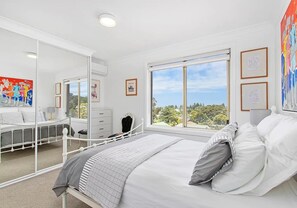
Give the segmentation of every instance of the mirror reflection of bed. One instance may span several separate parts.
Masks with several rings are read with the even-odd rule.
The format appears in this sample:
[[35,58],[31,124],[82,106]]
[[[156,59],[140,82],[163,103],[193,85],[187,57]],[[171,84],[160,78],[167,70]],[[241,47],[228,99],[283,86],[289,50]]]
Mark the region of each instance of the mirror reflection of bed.
[[[27,37],[0,29],[0,53],[1,57],[0,64],[1,71],[0,78],[1,93],[0,100],[0,183],[4,183],[27,175],[33,174],[37,171],[54,167],[62,163],[62,129],[66,127],[72,129],[72,136],[77,136],[77,132],[81,129],[87,129],[87,107],[88,103],[87,96],[87,78],[88,58],[84,56],[44,43],[40,43],[37,47],[37,41]],[[68,148],[73,149],[86,145],[86,142],[82,142],[72,141]],[[30,81],[30,104],[24,85]],[[37,147],[35,143],[35,134],[37,134]],[[39,126],[35,132],[35,125]],[[59,90],[56,86],[60,86]],[[66,84],[69,82],[73,84]]]

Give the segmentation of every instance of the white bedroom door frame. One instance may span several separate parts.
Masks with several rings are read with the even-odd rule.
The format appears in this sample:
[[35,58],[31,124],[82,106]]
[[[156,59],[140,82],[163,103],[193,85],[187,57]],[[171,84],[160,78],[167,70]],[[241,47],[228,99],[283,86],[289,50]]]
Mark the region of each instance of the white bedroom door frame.
[[[91,58],[95,51],[95,50],[90,49],[73,42],[66,40],[48,33],[42,31],[27,25],[20,23],[5,17],[0,16],[0,28],[32,39],[37,41],[37,58],[39,54],[39,44],[44,43],[79,54],[86,57],[88,61],[87,65],[88,87],[88,131],[91,132],[91,121],[90,117],[91,101],[91,81],[92,77],[91,72]],[[38,133],[37,122],[35,122],[35,164],[34,173],[29,174],[0,184],[0,188],[31,178],[50,171],[61,167],[62,163],[51,167],[40,170],[37,169],[38,152],[37,143],[38,137]],[[38,57],[36,60],[36,74],[34,88],[35,92],[37,92],[38,74]],[[37,99],[37,93],[35,93],[35,108],[35,112],[39,111],[38,110]],[[37,121],[37,114],[35,114],[35,121]]]

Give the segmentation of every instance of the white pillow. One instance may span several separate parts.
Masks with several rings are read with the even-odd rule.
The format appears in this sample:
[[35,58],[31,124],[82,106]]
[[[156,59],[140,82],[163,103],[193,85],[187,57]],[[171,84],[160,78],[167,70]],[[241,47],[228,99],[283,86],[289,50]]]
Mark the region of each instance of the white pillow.
[[[35,122],[35,112],[23,111],[22,110],[22,114],[24,118],[24,122],[26,123]],[[37,117],[37,122],[40,122],[45,121],[44,115],[43,112],[38,112]]]
[[246,130],[252,127],[253,127],[249,122],[247,122],[242,125],[240,125],[236,133],[236,137],[245,132],[246,131],[248,131]]
[[275,187],[288,180],[297,173],[297,119],[286,117],[282,119],[278,125],[272,130],[270,134],[266,136],[265,142],[267,153],[267,157],[264,168],[258,175],[247,184],[230,193],[233,194],[245,194],[252,195],[261,196],[265,194]]
[[283,116],[279,114],[271,114],[265,118],[257,125],[257,129],[260,136],[264,137],[269,134],[272,130],[285,116]]
[[8,112],[6,113],[2,113],[2,117],[3,123],[10,124],[19,124],[24,123],[22,113],[18,112]]
[[219,192],[226,193],[237,189],[247,183],[260,173],[264,166],[266,151],[264,143],[260,139],[256,127],[246,126],[245,132],[242,132],[235,138],[234,145],[236,153],[234,158],[233,165],[229,170],[224,173],[217,175],[212,181],[212,189]]
[[0,112],[0,124],[2,124],[3,123],[2,114]]
[[266,139],[269,140],[269,146],[273,152],[279,153],[283,155],[292,159],[296,159],[297,161],[297,119],[292,118],[288,118],[280,121],[280,123],[274,128]]

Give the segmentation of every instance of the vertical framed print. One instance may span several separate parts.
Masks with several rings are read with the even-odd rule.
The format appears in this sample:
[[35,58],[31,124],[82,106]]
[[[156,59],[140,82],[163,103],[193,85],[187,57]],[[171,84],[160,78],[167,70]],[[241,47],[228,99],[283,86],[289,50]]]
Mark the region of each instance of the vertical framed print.
[[61,108],[61,96],[56,96],[55,99],[55,107],[57,108]]
[[268,49],[266,46],[265,48],[253,49],[254,50],[242,51],[241,54],[241,79],[247,79],[256,78],[267,77],[268,75]]
[[245,83],[241,84],[241,111],[249,111],[252,109],[268,109],[268,83],[266,82],[259,82],[257,83]]
[[137,79],[135,78],[133,79],[127,79],[126,82],[125,86],[126,90],[126,96],[137,96]]
[[94,79],[92,80],[91,89],[91,101],[94,102],[100,102],[100,80],[96,80]]
[[296,30],[297,20],[296,12],[297,14],[297,0],[291,0],[291,1],[285,13],[281,22],[280,28],[281,32],[281,68],[279,69],[281,72],[281,92],[282,110],[286,111],[297,112],[297,52],[297,44],[296,40],[297,36]]
[[55,86],[55,95],[61,95],[61,83],[56,83]]

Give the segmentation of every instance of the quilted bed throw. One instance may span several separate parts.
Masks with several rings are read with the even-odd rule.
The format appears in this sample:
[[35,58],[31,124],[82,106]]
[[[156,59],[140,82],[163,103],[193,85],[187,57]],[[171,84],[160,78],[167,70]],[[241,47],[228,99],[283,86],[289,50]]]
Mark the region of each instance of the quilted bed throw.
[[98,153],[89,159],[85,165],[80,178],[79,191],[85,194],[100,204],[104,208],[114,208],[118,206],[123,192],[126,180],[132,171],[139,165],[154,155],[181,140],[181,138],[167,136],[163,135],[153,134],[133,142],[110,148]]

